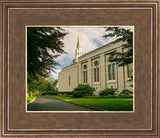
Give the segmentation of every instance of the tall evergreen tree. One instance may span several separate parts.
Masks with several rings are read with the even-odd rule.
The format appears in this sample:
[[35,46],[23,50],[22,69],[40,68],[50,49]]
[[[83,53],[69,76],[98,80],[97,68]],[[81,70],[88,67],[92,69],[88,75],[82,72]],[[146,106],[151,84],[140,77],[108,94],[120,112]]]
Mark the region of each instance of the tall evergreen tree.
[[119,42],[121,41],[126,42],[126,43],[122,45],[124,49],[124,51],[122,52],[118,52],[116,51],[108,54],[110,55],[108,60],[111,62],[115,62],[120,66],[122,66],[128,64],[133,63],[133,32],[129,29],[118,27],[108,27],[106,28],[106,32],[107,34],[103,36],[106,37],[117,37],[117,40],[114,42]]
[[58,63],[55,60],[55,58],[59,56],[60,54],[65,53],[63,49],[64,45],[62,41],[62,40],[66,34],[64,29],[57,27],[56,28],[52,27],[28,27],[27,30],[27,68],[28,82],[32,80],[37,79],[37,76],[46,77],[48,76],[51,71],[54,71],[55,67]]

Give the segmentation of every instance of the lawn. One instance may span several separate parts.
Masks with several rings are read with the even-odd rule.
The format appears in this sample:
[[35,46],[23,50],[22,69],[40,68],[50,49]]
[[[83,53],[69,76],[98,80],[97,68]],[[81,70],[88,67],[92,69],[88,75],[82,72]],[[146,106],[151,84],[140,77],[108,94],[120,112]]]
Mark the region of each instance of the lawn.
[[70,102],[79,104],[88,106],[93,107],[104,110],[109,111],[133,111],[133,98],[113,98],[97,97],[91,97],[79,98],[75,98],[67,96],[57,96],[53,95],[51,96],[62,100],[68,101]]

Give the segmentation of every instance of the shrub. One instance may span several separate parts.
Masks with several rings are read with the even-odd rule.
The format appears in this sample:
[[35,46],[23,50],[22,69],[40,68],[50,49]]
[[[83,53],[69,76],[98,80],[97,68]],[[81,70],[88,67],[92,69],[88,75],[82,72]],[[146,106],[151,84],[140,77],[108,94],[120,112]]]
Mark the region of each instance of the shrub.
[[107,96],[111,95],[114,96],[116,91],[118,90],[114,88],[107,88],[105,89],[100,91],[99,96]]
[[40,91],[36,90],[36,92],[35,90],[33,95],[40,95]]
[[78,98],[84,97],[85,96],[84,92],[80,91],[77,92],[76,90],[74,93],[73,91],[73,97]]
[[82,84],[79,84],[78,87],[76,87],[73,91],[73,97],[79,98],[80,97],[88,96],[92,96],[94,91],[95,91],[95,88],[92,87],[87,84],[86,85]]
[[119,95],[120,96],[133,96],[133,92],[127,89],[123,89]]
[[67,91],[69,92],[58,92],[59,95],[73,95],[73,92]]
[[42,92],[41,96],[42,95],[58,95],[58,91],[45,91],[47,92]]

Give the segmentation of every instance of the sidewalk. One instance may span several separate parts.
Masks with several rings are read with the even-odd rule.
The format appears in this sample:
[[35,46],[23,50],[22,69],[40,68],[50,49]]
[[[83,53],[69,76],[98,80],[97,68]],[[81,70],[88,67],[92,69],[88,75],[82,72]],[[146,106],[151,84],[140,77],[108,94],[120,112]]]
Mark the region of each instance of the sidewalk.
[[38,96],[40,95],[36,96],[36,100],[33,102],[27,105],[27,111],[96,111],[96,110],[89,108],[74,104],[67,102],[65,102],[61,100],[48,96]]

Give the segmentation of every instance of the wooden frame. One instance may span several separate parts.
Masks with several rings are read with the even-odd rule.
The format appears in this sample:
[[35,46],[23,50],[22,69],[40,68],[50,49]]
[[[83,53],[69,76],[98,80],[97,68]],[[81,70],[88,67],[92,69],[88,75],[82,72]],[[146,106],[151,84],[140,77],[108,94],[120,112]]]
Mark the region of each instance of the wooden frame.
[[[151,137],[156,138],[160,137],[160,121],[158,117],[160,114],[160,107],[158,82],[159,67],[158,69],[159,57],[159,0],[145,1],[94,1],[89,0],[85,1],[78,0],[74,1],[61,0],[59,3],[55,0],[34,0],[30,1],[22,0],[0,0],[1,11],[0,14],[2,21],[0,25],[2,32],[0,32],[1,51],[0,58],[1,64],[1,101],[1,137],[9,136],[13,137],[20,136],[40,137],[61,136],[67,137],[80,136],[90,136],[95,137],[99,136],[114,137],[139,137],[139,138],[143,137],[147,138]],[[135,112],[129,113],[117,112],[119,113],[107,112],[101,113],[83,112],[61,112],[49,113],[45,112],[37,113],[29,113],[25,112],[26,73],[26,49],[25,45],[26,41],[25,26],[29,25],[86,25],[90,26],[95,25],[135,25],[135,81]]]

